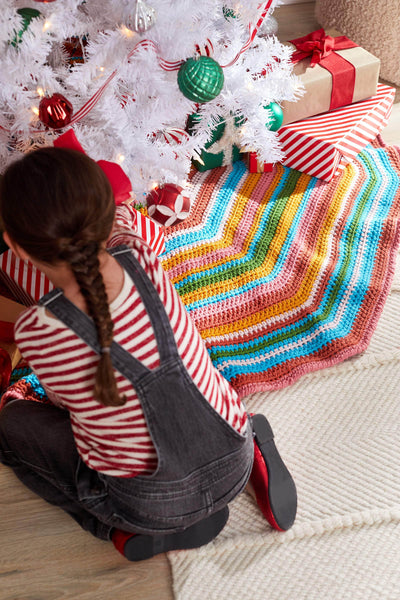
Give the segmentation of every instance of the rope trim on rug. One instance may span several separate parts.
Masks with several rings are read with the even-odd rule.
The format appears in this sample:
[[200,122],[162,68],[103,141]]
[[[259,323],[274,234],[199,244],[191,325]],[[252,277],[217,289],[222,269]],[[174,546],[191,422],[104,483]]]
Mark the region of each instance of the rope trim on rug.
[[[202,555],[209,557],[226,553],[239,548],[242,553],[246,548],[265,547],[271,547],[277,544],[288,544],[293,541],[320,536],[330,535],[339,530],[366,527],[374,527],[390,523],[400,523],[400,504],[387,508],[375,508],[370,510],[358,511],[341,516],[337,515],[318,521],[295,524],[291,529],[285,532],[272,531],[267,534],[242,534],[238,540],[231,538],[222,541],[220,540],[196,550],[196,557],[200,559]],[[179,550],[179,559],[192,558],[193,554],[188,550]],[[174,556],[170,551],[169,557]]]

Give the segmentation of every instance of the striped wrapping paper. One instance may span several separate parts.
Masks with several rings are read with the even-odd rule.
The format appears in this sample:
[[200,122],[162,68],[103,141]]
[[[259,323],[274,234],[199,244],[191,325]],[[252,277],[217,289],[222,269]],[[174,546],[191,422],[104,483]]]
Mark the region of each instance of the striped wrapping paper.
[[[33,264],[28,261],[24,261],[15,256],[11,250],[8,250],[0,255],[0,280],[18,301],[27,306],[32,304],[53,289],[53,285],[42,272],[39,271]],[[164,228],[154,221],[133,208],[131,205],[125,207],[126,213],[122,207],[120,213],[117,207],[116,217],[117,223],[134,231],[146,241],[157,255],[161,254],[165,250],[164,233]]]
[[28,261],[21,260],[10,250],[8,250],[0,255],[0,279],[12,294],[15,299],[21,303],[27,306],[31,305],[54,287],[44,274]]
[[[317,177],[329,181],[343,170],[347,163],[352,161],[361,149],[376,137],[387,124],[392,109],[395,89],[383,84],[378,84],[377,94],[371,98],[330,112],[325,113],[281,127],[278,134],[282,149],[286,155],[283,164]],[[243,154],[250,172],[265,172],[270,170],[271,165],[260,162],[255,152],[248,152]]]
[[277,164],[271,173],[249,174],[243,162],[204,173],[194,173],[192,180],[192,208],[188,219],[166,231],[166,251],[161,257],[163,264],[202,335],[214,364],[242,395],[258,391],[278,388],[290,384],[303,374],[338,362],[364,350],[367,346],[388,293],[400,236],[400,163],[398,151],[377,141],[366,147],[340,175],[329,183]]
[[117,208],[116,217],[116,223],[122,226],[132,230],[146,241],[151,247],[154,252],[159,255],[165,251],[164,227],[146,215],[137,210],[130,204],[125,206],[125,210]]
[[324,180],[329,181],[336,175],[342,171],[347,163],[351,162],[360,151],[379,134],[386,125],[392,109],[395,92],[395,88],[379,83],[376,95],[363,101],[281,127],[278,132],[278,137],[285,157],[283,161],[284,165]]

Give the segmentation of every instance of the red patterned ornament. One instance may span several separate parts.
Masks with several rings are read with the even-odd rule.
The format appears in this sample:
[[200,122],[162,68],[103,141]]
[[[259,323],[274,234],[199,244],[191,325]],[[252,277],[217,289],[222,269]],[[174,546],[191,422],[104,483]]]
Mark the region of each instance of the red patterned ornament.
[[147,210],[149,216],[162,225],[169,227],[183,221],[188,217],[190,209],[190,198],[183,193],[183,188],[174,184],[164,184],[153,189],[147,197]]
[[49,97],[45,96],[41,101],[39,105],[39,119],[46,125],[54,129],[61,129],[70,123],[73,111],[72,105],[63,95],[56,93]]

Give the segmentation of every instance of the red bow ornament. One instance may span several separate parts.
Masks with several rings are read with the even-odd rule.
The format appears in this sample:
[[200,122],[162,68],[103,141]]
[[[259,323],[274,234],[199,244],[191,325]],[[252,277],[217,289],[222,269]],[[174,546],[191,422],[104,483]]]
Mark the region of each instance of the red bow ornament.
[[310,56],[311,60],[310,67],[318,65],[326,69],[331,73],[332,79],[332,86],[330,110],[352,103],[353,99],[356,73],[354,65],[336,52],[338,50],[342,50],[357,47],[356,44],[344,36],[333,37],[326,34],[323,28],[310,33],[306,36],[289,41],[296,47],[296,51],[292,54],[292,62],[296,63]]
[[[116,163],[103,160],[99,160],[97,163],[103,171],[110,182],[113,192],[116,205],[120,205],[130,198],[132,189],[131,182],[121,167]],[[70,129],[54,140],[53,145],[56,147],[60,147],[75,150],[85,154],[84,150],[77,138],[73,130]]]

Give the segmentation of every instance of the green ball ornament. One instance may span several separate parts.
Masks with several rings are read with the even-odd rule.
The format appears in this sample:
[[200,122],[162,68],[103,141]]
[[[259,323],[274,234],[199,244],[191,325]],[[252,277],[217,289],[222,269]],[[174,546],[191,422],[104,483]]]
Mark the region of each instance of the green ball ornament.
[[31,8],[27,7],[23,8],[17,10],[17,12],[22,18],[23,23],[22,28],[19,32],[15,32],[14,39],[10,42],[15,48],[20,41],[21,41],[23,34],[28,28],[32,20],[41,16],[41,14],[38,10]]
[[224,81],[224,75],[221,66],[212,58],[208,56],[200,56],[195,58],[189,58],[183,63],[178,72],[178,86],[183,95],[189,99],[197,103],[204,103],[210,101],[219,95],[223,87]]
[[225,6],[223,6],[223,14],[225,19],[228,20],[230,19],[228,18],[237,18],[238,15],[236,14],[234,10],[229,8]]
[[275,103],[276,102],[272,102],[263,108],[272,112],[273,118],[266,126],[273,131],[277,131],[281,126],[283,122],[284,115],[282,109],[279,104]]

